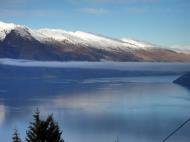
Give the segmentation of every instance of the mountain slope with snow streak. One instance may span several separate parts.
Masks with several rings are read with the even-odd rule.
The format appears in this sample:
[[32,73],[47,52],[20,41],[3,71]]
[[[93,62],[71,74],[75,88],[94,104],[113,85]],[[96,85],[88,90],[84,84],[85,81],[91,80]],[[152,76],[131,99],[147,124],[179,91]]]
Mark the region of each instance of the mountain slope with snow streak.
[[0,40],[3,40],[6,36],[6,35],[10,33],[11,31],[12,30],[18,27],[21,27],[18,25],[16,25],[12,23],[6,23],[0,22]]
[[[133,40],[129,40],[125,39],[123,40],[106,37],[101,35],[97,35],[92,33],[83,32],[79,31],[73,32],[68,32],[63,30],[57,29],[41,29],[36,31],[50,38],[52,38],[56,40],[61,41],[67,40],[74,44],[80,44],[88,46],[91,46],[102,49],[113,49],[127,50],[129,47],[129,49],[144,48],[142,49],[153,47],[153,43],[151,46],[142,42]],[[135,43],[137,44],[134,44]]]
[[104,48],[113,49],[117,48],[120,49],[126,48],[124,49],[131,48],[143,48],[150,47],[150,46],[139,41],[125,39],[123,40],[115,39],[91,33],[83,32],[79,31],[73,32],[68,32],[64,30],[58,29],[46,29],[32,30],[24,26],[18,25],[12,23],[8,24],[6,23],[0,22],[0,40],[3,40],[6,36],[8,34],[13,30],[15,30],[19,33],[24,37],[27,38],[32,38],[29,36],[31,36],[37,40],[40,41],[47,41],[52,39],[60,42],[66,40],[74,44],[80,44],[88,46],[92,46],[97,48],[106,49]]
[[22,25],[18,25],[10,23],[6,23],[0,22],[0,58],[14,58],[19,59],[42,60],[70,61],[106,61],[104,60],[114,61],[168,61],[172,62],[177,61],[182,62],[186,61],[190,61],[190,52],[175,50],[171,48],[165,48],[161,46],[146,42],[142,41],[125,38],[121,39],[112,38],[96,34],[78,31],[74,32],[70,32],[60,29],[42,29],[34,30]]
[[45,36],[40,33],[33,30],[25,26],[21,25],[19,25],[11,23],[5,23],[0,21],[0,41],[3,41],[10,32],[14,30],[14,31],[18,32],[16,33],[25,38],[31,39],[32,38],[33,38],[40,41],[45,41],[49,40],[48,37]]

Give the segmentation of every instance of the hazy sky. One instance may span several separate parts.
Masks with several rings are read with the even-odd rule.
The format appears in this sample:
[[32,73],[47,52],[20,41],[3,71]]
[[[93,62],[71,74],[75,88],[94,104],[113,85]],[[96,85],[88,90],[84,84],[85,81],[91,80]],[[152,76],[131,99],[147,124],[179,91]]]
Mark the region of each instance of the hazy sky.
[[128,37],[151,42],[163,45],[190,45],[190,0],[0,0],[0,20],[6,22],[11,22],[19,24],[23,24],[33,28],[40,28],[44,27],[55,28],[62,28],[69,31],[74,31],[79,30],[83,31],[96,33],[118,38]]

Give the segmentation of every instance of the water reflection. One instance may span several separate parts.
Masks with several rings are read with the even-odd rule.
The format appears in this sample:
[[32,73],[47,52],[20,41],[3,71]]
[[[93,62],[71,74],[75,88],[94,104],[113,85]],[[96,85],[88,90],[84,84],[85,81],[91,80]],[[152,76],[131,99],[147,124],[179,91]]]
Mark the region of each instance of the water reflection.
[[[190,105],[190,91],[180,86],[171,83],[172,80],[178,76],[154,76],[154,77],[129,78],[125,82],[126,78],[111,78],[87,79],[79,81],[49,79],[43,80],[15,80],[8,80],[5,82],[0,82],[0,90],[7,90],[5,91],[0,91],[0,136],[4,142],[11,141],[12,132],[15,127],[17,127],[23,138],[25,135],[25,131],[29,122],[32,119],[31,114],[37,107],[41,110],[43,117],[53,112],[56,119],[61,125],[62,130],[63,128],[64,137],[67,142],[93,142],[97,141],[104,142],[113,142],[117,135],[121,141],[140,142],[160,142],[162,139],[182,122],[187,119],[190,115],[189,109]],[[190,126],[186,126],[175,136],[171,138],[171,142],[187,142],[190,138],[189,134]]]
[[5,106],[1,104],[0,105],[0,124],[1,126],[4,121],[5,119]]

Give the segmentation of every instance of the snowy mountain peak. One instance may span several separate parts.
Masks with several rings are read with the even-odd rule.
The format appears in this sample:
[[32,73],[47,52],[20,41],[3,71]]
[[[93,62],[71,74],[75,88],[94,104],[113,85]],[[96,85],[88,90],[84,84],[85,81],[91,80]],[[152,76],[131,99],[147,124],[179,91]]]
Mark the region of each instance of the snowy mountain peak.
[[3,41],[5,39],[6,35],[7,35],[13,30],[15,30],[17,34],[18,34],[23,37],[29,39],[35,39],[39,41],[47,41],[47,38],[49,38],[45,36],[25,26],[21,25],[19,25],[11,23],[5,23],[0,21],[0,41]]
[[5,23],[0,21],[0,40],[4,40],[4,39],[8,33],[9,34],[12,30],[17,29],[21,29],[26,27],[19,25],[18,25],[11,23]]
[[[24,26],[8,23],[0,22],[0,46],[1,50],[0,55],[1,57],[10,58],[17,58],[24,57],[25,59],[48,60],[66,60],[73,61],[71,60],[94,61],[101,61],[105,60],[114,61],[190,61],[190,52],[184,51],[184,48],[178,47],[171,48],[165,47],[160,46],[146,42],[127,38],[119,39],[109,37],[97,34],[86,32],[79,31],[73,32],[66,31],[62,29],[44,29],[34,30]],[[22,46],[26,44],[28,46]],[[14,50],[8,50],[12,48]],[[183,49],[183,51],[180,50]]]
[[65,41],[72,44],[77,45],[99,49],[115,51],[117,50],[121,51],[136,50],[146,50],[158,48],[163,48],[175,51],[176,52],[180,52],[185,53],[190,51],[189,47],[184,49],[185,48],[175,48],[165,47],[147,42],[137,40],[128,38],[117,39],[97,34],[87,32],[77,31],[73,32],[69,31],[66,31],[62,29],[49,29],[47,28],[34,30],[24,26],[11,23],[5,23],[0,21],[0,41],[3,41],[8,34],[13,30],[19,35],[24,38],[30,39],[28,40],[34,39],[42,43],[47,43],[54,41],[62,43],[65,43]]
[[4,40],[7,34],[9,34],[12,30],[16,30],[19,34],[20,35],[26,38],[31,39],[33,38],[41,42],[53,40],[60,42],[67,40],[69,42],[73,44],[79,44],[92,47],[98,48],[100,49],[113,50],[117,49],[122,50],[126,50],[130,48],[135,49],[139,48],[144,49],[148,47],[150,48],[154,46],[153,45],[142,42],[136,40],[126,39],[126,38],[121,40],[103,36],[91,33],[79,31],[73,32],[69,32],[62,29],[50,29],[46,28],[37,30],[33,30],[28,28],[25,26],[17,25],[12,23],[8,23],[0,22],[0,40]]
[[79,44],[83,45],[97,48],[102,49],[112,50],[113,49],[125,48],[127,49],[129,45],[128,44],[116,39],[114,39],[102,36],[91,33],[79,31],[73,32],[69,32],[64,30],[58,29],[40,29],[36,32],[43,34],[43,35],[56,40],[61,41],[67,40],[68,41],[73,44]]
[[157,47],[159,46],[151,43],[150,43],[142,41],[132,39],[128,38],[122,38],[121,41],[125,42],[132,45],[136,48],[139,48],[144,49]]
[[36,32],[45,36],[51,38],[55,40],[62,41],[70,38],[66,36],[68,36],[66,31],[65,31],[61,29],[51,29],[45,28],[43,29],[36,30]]
[[15,24],[11,23],[5,23],[0,21],[0,30],[11,29],[15,28],[17,26]]
[[179,53],[190,53],[190,45],[175,45],[167,48],[174,51],[175,51]]

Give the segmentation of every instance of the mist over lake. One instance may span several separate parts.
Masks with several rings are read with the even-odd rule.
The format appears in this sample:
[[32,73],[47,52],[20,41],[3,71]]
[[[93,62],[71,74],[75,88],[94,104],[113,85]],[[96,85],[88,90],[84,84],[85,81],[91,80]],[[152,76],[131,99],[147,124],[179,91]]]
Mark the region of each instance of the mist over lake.
[[[173,130],[190,117],[189,106],[190,108],[190,89],[172,83],[171,82],[186,72],[190,72],[190,63],[137,63],[131,62],[127,63],[119,62],[46,62],[23,60],[1,59],[0,64],[0,133],[1,141],[6,142],[11,141],[13,130],[17,128],[23,140],[26,135],[26,130],[29,123],[32,119],[32,114],[38,107],[41,112],[42,116],[45,117],[52,112],[56,120],[60,125],[63,132],[63,136],[66,142],[93,142],[97,141],[104,142],[114,142],[117,136],[120,142],[160,142]],[[184,127],[175,135],[168,140],[172,142],[187,142],[190,138],[189,134],[190,128],[190,123]]]

